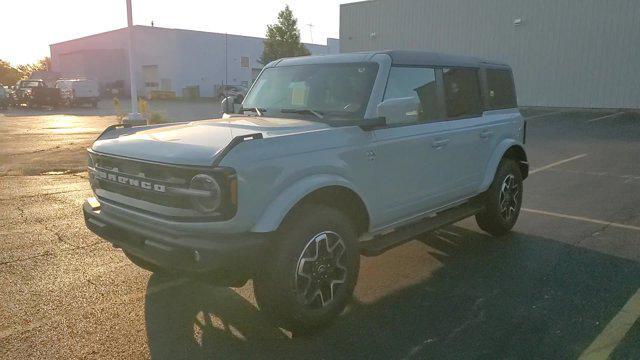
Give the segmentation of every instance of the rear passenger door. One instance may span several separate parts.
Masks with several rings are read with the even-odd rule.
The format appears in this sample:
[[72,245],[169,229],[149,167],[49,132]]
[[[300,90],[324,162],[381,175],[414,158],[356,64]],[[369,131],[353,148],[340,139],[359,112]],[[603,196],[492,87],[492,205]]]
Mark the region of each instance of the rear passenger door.
[[483,120],[483,106],[479,68],[446,67],[442,69],[442,82],[444,90],[444,106],[447,128],[440,134],[441,138],[447,140],[447,145],[443,152],[447,159],[446,164],[443,168],[437,170],[445,172],[448,179],[447,193],[442,195],[448,204],[476,194],[483,177],[485,166],[490,156],[484,143],[495,135],[493,131],[487,127]]

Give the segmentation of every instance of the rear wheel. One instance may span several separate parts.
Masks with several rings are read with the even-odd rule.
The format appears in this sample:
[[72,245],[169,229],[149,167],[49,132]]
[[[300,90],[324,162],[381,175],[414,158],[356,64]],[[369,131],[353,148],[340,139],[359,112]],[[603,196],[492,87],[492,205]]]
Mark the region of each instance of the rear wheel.
[[322,205],[309,204],[297,209],[285,222],[277,235],[267,261],[254,279],[254,289],[256,300],[261,310],[268,314],[277,324],[298,334],[311,332],[326,325],[342,312],[351,298],[358,275],[359,267],[359,254],[355,230],[349,218],[336,209]]
[[490,187],[483,195],[485,210],[476,215],[476,220],[479,227],[490,234],[496,236],[500,236],[509,232],[515,224],[519,215],[522,202],[522,195],[523,189],[522,176],[518,165],[514,159],[504,158],[501,161],[493,181]]

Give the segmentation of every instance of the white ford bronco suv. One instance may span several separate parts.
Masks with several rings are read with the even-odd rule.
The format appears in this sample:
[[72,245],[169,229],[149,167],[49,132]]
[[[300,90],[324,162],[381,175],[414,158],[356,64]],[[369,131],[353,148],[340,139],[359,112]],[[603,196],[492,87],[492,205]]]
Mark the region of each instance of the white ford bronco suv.
[[[229,286],[241,286],[252,278],[257,303],[278,325],[296,332],[310,331],[326,324],[343,311],[351,297],[358,275],[360,255],[374,256],[417,236],[474,215],[480,228],[498,237],[509,232],[518,218],[528,165],[524,148],[526,125],[517,107],[512,71],[508,65],[474,58],[415,51],[387,51],[280,59],[267,65],[252,86],[236,114],[227,113],[220,119],[136,127],[114,126],[107,128],[88,150],[90,182],[95,195],[82,206],[87,227],[123,251],[135,264],[152,271],[173,271]],[[231,113],[232,103],[223,101],[223,108]]]

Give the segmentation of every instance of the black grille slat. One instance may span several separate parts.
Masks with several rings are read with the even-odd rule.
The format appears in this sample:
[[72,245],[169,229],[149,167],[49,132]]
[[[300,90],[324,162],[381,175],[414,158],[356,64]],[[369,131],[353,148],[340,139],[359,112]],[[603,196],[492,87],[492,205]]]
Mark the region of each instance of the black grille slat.
[[97,156],[94,160],[95,166],[104,168],[109,170],[118,169],[119,172],[140,177],[143,173],[145,178],[171,183],[177,185],[186,185],[194,175],[200,172],[194,171],[189,172],[182,168],[163,167],[162,165],[136,161],[132,160],[111,158],[104,156]]
[[[202,171],[196,169],[180,168],[127,159],[117,158],[93,154],[94,166],[98,169],[104,169],[110,171],[116,171],[124,175],[128,175],[143,178],[155,182],[163,183],[169,186],[182,187],[188,187],[191,178]],[[192,206],[189,199],[184,196],[166,193],[157,193],[107,180],[99,180],[99,186],[104,190],[132,198],[168,207],[184,209],[191,209]]]

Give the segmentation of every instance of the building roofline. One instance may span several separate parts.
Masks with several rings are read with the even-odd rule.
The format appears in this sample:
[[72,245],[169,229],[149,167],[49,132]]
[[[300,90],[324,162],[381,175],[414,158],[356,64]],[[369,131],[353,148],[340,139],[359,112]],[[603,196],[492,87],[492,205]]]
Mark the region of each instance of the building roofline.
[[[262,37],[225,33],[197,30],[174,28],[159,27],[155,26],[139,25],[134,25],[134,28],[137,28],[151,30],[174,31],[194,32],[206,34],[223,35],[238,37],[249,38],[259,40],[266,40]],[[76,41],[104,35],[106,34],[113,33],[126,30],[127,28],[125,27],[90,35],[77,38],[55,43],[48,45],[51,46],[59,45]],[[328,44],[303,43],[301,43],[305,45],[324,46]],[[333,38],[326,38],[329,39],[335,39]]]
[[379,1],[377,0],[363,0],[359,1],[356,1],[348,3],[344,3],[340,4],[340,7],[344,7],[356,5],[364,3],[371,3]]
[[106,34],[118,32],[127,29],[126,27],[124,28],[120,28],[103,32],[98,33],[80,37],[55,43],[49,44],[50,47],[56,45],[58,45],[75,41],[104,35]]

